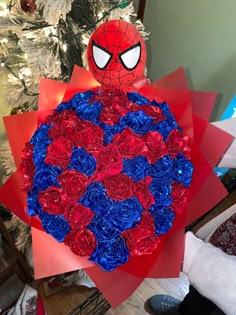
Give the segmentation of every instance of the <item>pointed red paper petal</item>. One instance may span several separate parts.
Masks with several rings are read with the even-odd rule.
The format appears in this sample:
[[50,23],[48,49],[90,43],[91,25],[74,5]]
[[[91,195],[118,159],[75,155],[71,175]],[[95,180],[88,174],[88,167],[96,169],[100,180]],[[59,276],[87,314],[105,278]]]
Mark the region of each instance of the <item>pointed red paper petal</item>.
[[203,119],[195,115],[193,115],[193,121],[194,139],[194,143],[199,146],[200,146],[201,142],[207,127],[208,123]]
[[88,261],[87,257],[81,257],[72,253],[69,247],[62,243],[58,243],[52,236],[44,232],[34,228],[32,228],[32,247],[33,251],[34,271],[34,275],[35,279],[38,279],[55,275],[80,269],[90,267],[95,265],[92,262]]
[[33,134],[37,127],[37,112],[28,112],[26,113],[3,117],[4,122],[7,135],[11,149],[17,169],[20,166],[22,150],[23,150],[26,142],[28,142]]
[[41,111],[52,109],[54,109],[62,100],[64,96],[65,92],[67,88],[67,84],[63,82],[42,78],[41,80],[40,78],[39,89],[39,99],[38,110]]
[[[233,140],[232,136],[218,128],[213,128],[215,127],[207,122],[210,118],[216,97],[216,92],[211,92],[191,91],[192,101],[192,110],[194,114],[194,131],[195,129],[194,137],[195,135],[194,141],[198,143],[202,152],[212,167],[215,167],[222,157]],[[217,139],[217,147],[215,144],[215,139]]]
[[[217,165],[220,161],[222,157],[227,150],[234,139],[234,137],[226,132],[211,124],[208,124],[201,142],[200,148],[201,152],[204,152],[204,154],[209,164],[213,167],[217,166]],[[217,146],[216,144],[217,141]]]
[[180,272],[183,259],[184,247],[185,230],[182,228],[175,232],[170,238],[166,240],[162,250],[158,259],[153,267],[147,277],[150,278],[175,278],[179,277]]
[[94,79],[94,78],[91,72],[88,71],[82,68],[77,65],[74,66],[74,67],[70,81],[70,85],[79,87],[82,90],[89,90],[101,85]]
[[42,230],[41,224],[38,218],[36,217],[31,217],[26,214],[26,193],[21,189],[22,176],[19,171],[15,171],[6,182],[0,189],[0,201],[18,217],[23,221],[28,224]]
[[217,94],[216,92],[193,91],[192,92],[191,90],[192,106],[192,110],[195,115],[207,121],[209,121],[215,102]]
[[188,83],[186,76],[185,71],[183,67],[181,67],[177,69],[169,74],[158,80],[153,82],[152,85],[154,88],[158,88],[165,89],[167,88],[171,90],[189,90]]
[[46,118],[52,111],[52,110],[56,108],[58,104],[60,104],[62,101],[68,85],[66,83],[58,81],[42,78],[41,80],[40,78],[39,89],[39,93],[38,114],[38,124],[43,123]]
[[219,179],[215,174],[212,169],[212,168],[200,151],[197,145],[195,144],[192,149],[192,157],[191,159],[194,165],[194,170],[193,174],[192,183],[190,187],[189,198],[189,203],[187,207],[187,224],[189,224],[206,213],[208,211],[211,209],[227,196],[228,193]]
[[218,204],[221,201],[228,195],[228,192],[224,187],[221,182],[216,175],[212,170],[206,181],[205,181],[201,187],[201,188],[188,204],[187,220],[187,224],[191,223],[203,215],[208,211]]
[[94,266],[96,267],[88,268],[85,271],[95,283],[97,287],[102,293],[103,295],[112,306],[114,308],[126,300],[137,288],[142,282],[144,278],[137,277],[125,272],[118,270],[113,271],[111,276],[110,272],[105,272],[98,267]]

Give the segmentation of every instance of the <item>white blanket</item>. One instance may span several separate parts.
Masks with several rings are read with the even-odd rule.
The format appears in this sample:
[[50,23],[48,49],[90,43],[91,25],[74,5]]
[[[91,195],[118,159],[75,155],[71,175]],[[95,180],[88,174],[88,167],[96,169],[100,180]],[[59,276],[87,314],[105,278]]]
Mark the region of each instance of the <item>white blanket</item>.
[[208,243],[206,243],[196,237],[190,231],[186,235],[186,243],[183,270],[187,275],[191,284],[197,289],[197,291],[214,303],[227,315],[236,315],[236,257],[228,255],[221,250]]

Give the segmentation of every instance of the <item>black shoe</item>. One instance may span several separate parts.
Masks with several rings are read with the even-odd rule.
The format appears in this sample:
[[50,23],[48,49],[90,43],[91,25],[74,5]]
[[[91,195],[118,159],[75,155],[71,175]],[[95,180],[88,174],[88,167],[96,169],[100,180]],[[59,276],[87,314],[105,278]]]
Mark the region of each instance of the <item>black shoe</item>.
[[144,307],[147,312],[152,315],[179,315],[178,307],[181,302],[181,301],[168,295],[155,295],[148,299],[145,304]]

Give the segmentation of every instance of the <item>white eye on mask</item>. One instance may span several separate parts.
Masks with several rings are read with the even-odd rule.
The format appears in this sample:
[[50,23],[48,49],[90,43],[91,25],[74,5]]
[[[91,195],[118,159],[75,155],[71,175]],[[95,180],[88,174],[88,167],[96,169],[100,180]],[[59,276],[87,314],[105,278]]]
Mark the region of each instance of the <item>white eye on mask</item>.
[[109,63],[112,57],[112,53],[111,53],[107,50],[101,46],[100,46],[93,41],[92,46],[92,53],[94,61],[97,67],[102,70],[103,69],[107,68],[106,67]]
[[137,65],[140,59],[141,53],[141,47],[140,42],[135,45],[129,48],[123,52],[119,54],[119,57],[122,64],[126,70],[133,70]]

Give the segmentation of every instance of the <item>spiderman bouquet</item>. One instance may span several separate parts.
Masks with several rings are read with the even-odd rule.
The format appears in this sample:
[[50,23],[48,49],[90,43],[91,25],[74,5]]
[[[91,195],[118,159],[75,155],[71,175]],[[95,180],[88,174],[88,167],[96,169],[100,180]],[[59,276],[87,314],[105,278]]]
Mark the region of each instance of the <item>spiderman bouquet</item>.
[[[184,227],[213,206],[225,196],[226,192],[212,170],[232,140],[231,136],[208,124],[203,117],[208,119],[214,102],[215,93],[193,92],[188,90],[183,70],[179,70],[151,85],[143,74],[146,60],[145,44],[137,30],[130,24],[121,20],[105,22],[92,34],[88,47],[88,60],[90,73],[76,66],[69,85],[42,79],[40,87],[39,111],[20,115],[5,117],[5,123],[9,139],[18,169],[1,189],[0,200],[21,218],[32,226],[35,274],[37,278],[77,269],[84,268],[113,306],[119,304],[132,293],[145,277],[173,277],[178,275],[183,252]],[[208,145],[214,136],[222,139],[220,146]],[[21,135],[15,136],[23,125]],[[123,291],[116,295],[120,285]],[[14,192],[14,199],[9,195]]]

